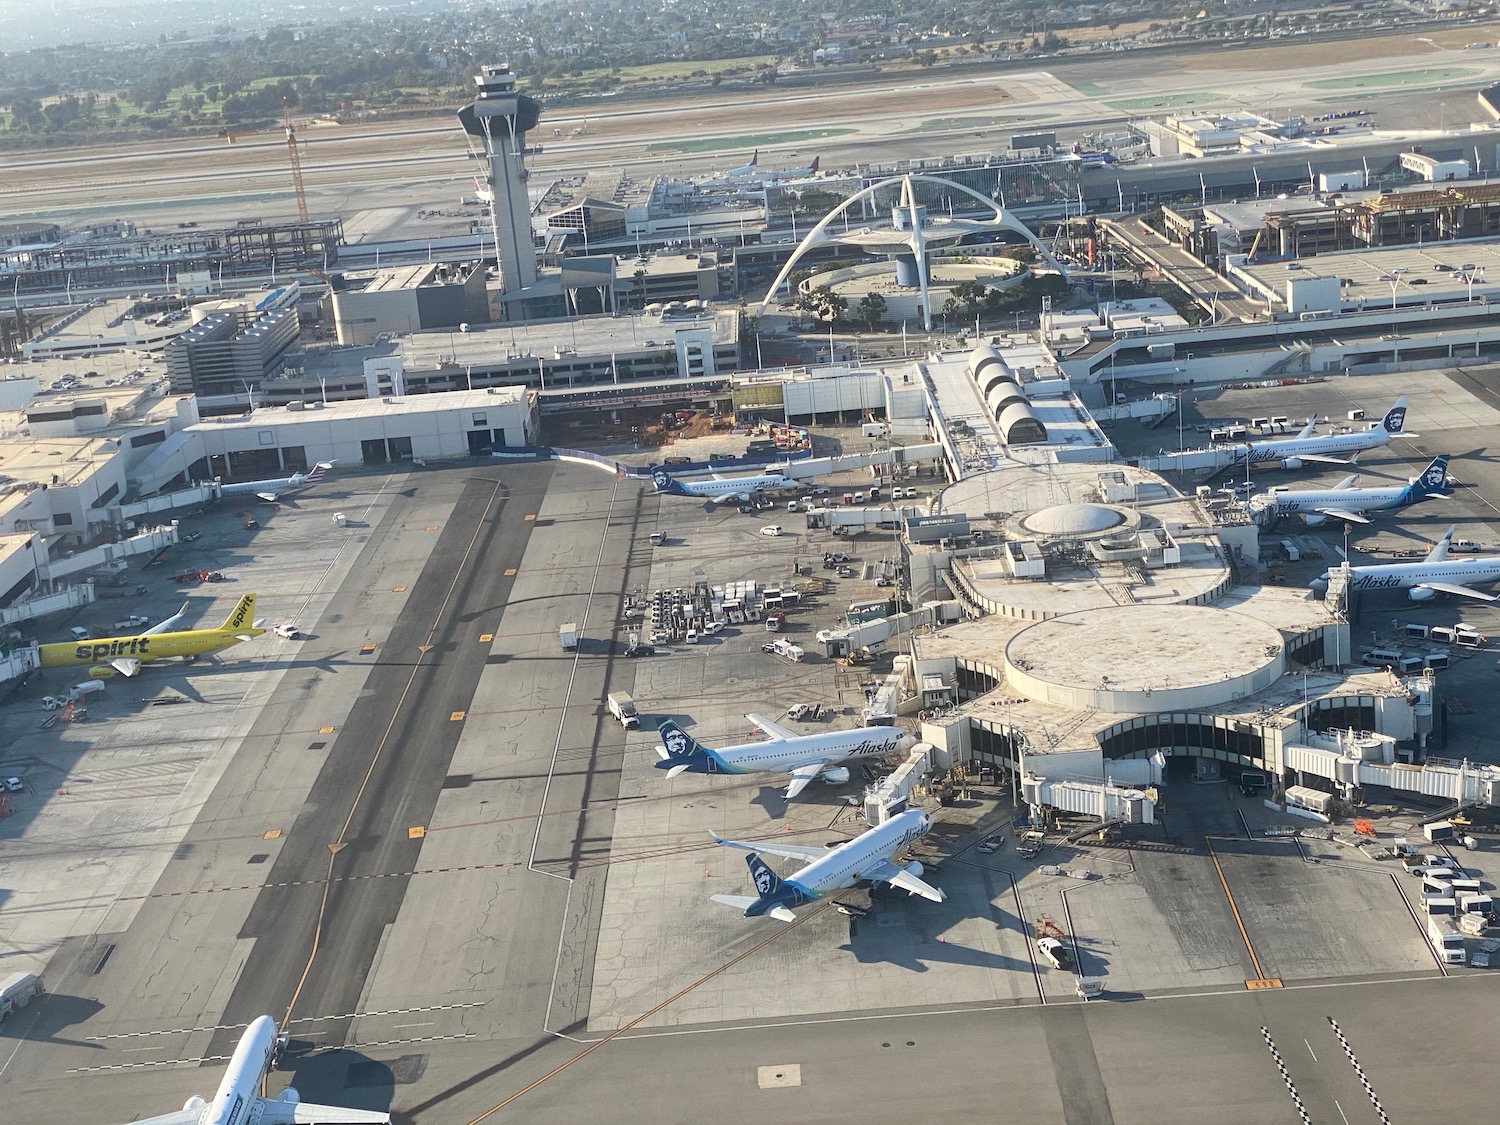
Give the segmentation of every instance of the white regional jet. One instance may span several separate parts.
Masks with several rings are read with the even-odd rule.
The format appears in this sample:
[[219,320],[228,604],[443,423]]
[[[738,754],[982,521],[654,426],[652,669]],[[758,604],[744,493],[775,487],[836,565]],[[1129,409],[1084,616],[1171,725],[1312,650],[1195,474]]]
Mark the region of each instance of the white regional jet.
[[219,485],[220,495],[254,495],[270,503],[274,503],[280,495],[304,489],[319,484],[334,461],[323,461],[315,464],[312,470],[305,474],[295,473],[287,478],[270,479]]
[[[892,862],[892,856],[926,834],[932,826],[931,816],[916,808],[901,813],[848,842],[831,849],[783,844],[774,841],[740,842],[713,835],[719,845],[748,851],[747,861],[758,896],[711,895],[711,901],[743,910],[746,917],[768,916],[786,922],[796,921],[791,908],[812,902],[830,892],[850,888],[860,881],[882,881],[935,902],[945,901],[945,892],[921,880],[923,865],[915,859],[903,865]],[[782,879],[759,857],[759,852],[808,861],[795,875]]]
[[785,795],[787,801],[797,796],[820,774],[833,783],[848,781],[848,771],[829,769],[851,759],[872,758],[908,751],[918,739],[894,727],[877,726],[803,735],[752,713],[745,717],[770,736],[770,740],[711,749],[696,741],[674,721],[663,722],[659,728],[662,739],[655,768],[666,770],[669,779],[685,772],[711,774],[790,773],[790,782]]
[[[1449,549],[1455,528],[1451,526],[1422,562],[1352,566],[1346,561],[1338,568],[1348,576],[1348,589],[1360,591],[1405,589],[1412,601],[1427,601],[1442,593],[1491,602],[1499,600],[1496,595],[1483,593],[1469,588],[1471,583],[1486,583],[1500,580],[1500,556],[1479,556],[1462,559],[1449,558]],[[1326,572],[1316,583],[1325,585],[1331,572]]]
[[274,1098],[261,1097],[261,1085],[279,1050],[277,1028],[270,1016],[261,1016],[250,1023],[236,1047],[223,1077],[211,1101],[198,1096],[190,1097],[180,1111],[138,1120],[135,1125],[390,1125],[390,1114],[383,1112],[360,1110],[301,1102],[296,1089],[289,1087]]
[[1394,436],[1417,437],[1403,429],[1406,415],[1408,398],[1403,394],[1381,420],[1366,430],[1345,434],[1309,435],[1307,428],[1297,437],[1244,442],[1235,446],[1235,463],[1244,464],[1247,458],[1252,465],[1279,461],[1287,469],[1297,469],[1306,463],[1329,464],[1351,464],[1353,454],[1387,445]]
[[747,502],[754,493],[797,487],[798,481],[775,472],[741,477],[726,477],[714,474],[713,479],[684,482],[673,478],[664,470],[659,468],[653,471],[653,479],[657,492],[669,494],[704,498],[714,501],[730,498]]
[[1273,510],[1275,516],[1297,514],[1310,526],[1320,526],[1330,518],[1366,525],[1371,522],[1365,513],[1403,508],[1433,497],[1446,497],[1448,455],[1440,455],[1432,460],[1424,470],[1405,485],[1368,488],[1357,487],[1358,475],[1348,476],[1333,489],[1292,489],[1277,487],[1251,501],[1251,507],[1261,511]]

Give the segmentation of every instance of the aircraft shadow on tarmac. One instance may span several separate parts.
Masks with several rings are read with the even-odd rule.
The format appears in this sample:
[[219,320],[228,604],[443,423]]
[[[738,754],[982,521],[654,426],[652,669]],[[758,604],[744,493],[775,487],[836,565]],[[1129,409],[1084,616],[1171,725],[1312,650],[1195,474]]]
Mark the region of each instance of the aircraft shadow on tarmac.
[[403,1055],[388,1061],[375,1060],[357,1050],[345,1048],[318,1050],[317,1045],[294,1038],[288,1044],[277,1065],[277,1072],[290,1075],[291,1083],[305,1101],[389,1113],[396,1085],[408,1085],[417,1082],[427,1070],[427,1054]]
[[57,1034],[64,1028],[83,1024],[101,1011],[104,1005],[93,999],[67,994],[47,993],[32,1002],[27,1008],[0,1024],[0,1039],[10,1038],[23,1039],[32,1043],[42,1043],[105,1050],[105,1044],[69,1038]]
[[838,949],[852,953],[860,964],[885,963],[917,973],[927,972],[932,964],[946,964],[1031,973],[1030,962],[941,939],[940,932],[928,937],[921,919],[913,917],[905,925],[899,915],[904,909],[909,913],[931,905],[917,898],[909,908],[893,899],[877,897],[869,916],[849,920],[850,941]]

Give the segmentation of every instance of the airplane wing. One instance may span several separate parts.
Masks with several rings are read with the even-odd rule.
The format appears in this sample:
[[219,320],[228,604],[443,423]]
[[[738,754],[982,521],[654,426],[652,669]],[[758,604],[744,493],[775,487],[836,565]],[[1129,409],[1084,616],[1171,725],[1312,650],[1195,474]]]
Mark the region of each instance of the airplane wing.
[[1361,514],[1352,510],[1333,507],[1321,507],[1314,510],[1319,514],[1327,517],[1363,525],[1367,525],[1371,523],[1369,519]]
[[153,635],[170,631],[186,614],[189,604],[185,602],[181,610],[176,614],[143,631],[142,636]]
[[1437,592],[1489,602],[1500,600],[1500,596],[1484,593],[1459,584],[1439,582],[1424,582],[1419,584],[1414,588],[1429,589]]
[[815,780],[828,763],[824,761],[818,761],[800,766],[790,772],[791,779],[785,794],[785,799],[790,801],[802,792],[811,782]]
[[887,860],[883,860],[877,865],[860,873],[864,878],[883,881],[908,892],[936,902],[943,902],[947,896],[943,890],[933,887],[906,869]]
[[200,1107],[192,1109],[182,1109],[166,1114],[139,1119],[131,1125],[198,1125],[204,1110]]
[[362,1110],[303,1102],[285,1102],[272,1098],[257,1098],[257,1112],[252,1119],[259,1125],[390,1125],[390,1113]]
[[821,858],[829,852],[824,848],[784,844],[779,844],[773,841],[744,842],[726,839],[711,831],[714,840],[720,845],[750,852],[771,854],[786,858],[811,861]]
[[135,658],[121,657],[110,660],[110,665],[123,675],[129,677],[133,676],[139,671],[142,662]]
[[279,494],[268,490],[255,493],[257,497],[269,503],[276,503]]
[[783,740],[801,737],[797,732],[761,715],[748,713],[744,716],[759,729],[774,739]]
[[1326,455],[1311,453],[1302,453],[1293,455],[1296,459],[1306,462],[1341,465],[1355,464],[1352,458],[1339,458]]

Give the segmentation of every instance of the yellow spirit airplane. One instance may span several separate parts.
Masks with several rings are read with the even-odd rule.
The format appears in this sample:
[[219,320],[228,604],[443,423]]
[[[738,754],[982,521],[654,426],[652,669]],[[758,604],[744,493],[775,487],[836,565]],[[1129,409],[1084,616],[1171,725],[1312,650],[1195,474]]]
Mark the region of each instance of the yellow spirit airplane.
[[128,677],[136,674],[144,662],[175,657],[191,658],[221,650],[264,633],[262,622],[252,619],[256,594],[242,596],[221,628],[157,633],[147,632],[133,636],[41,645],[39,649],[42,667],[58,667],[90,664],[93,676],[110,675],[118,672]]

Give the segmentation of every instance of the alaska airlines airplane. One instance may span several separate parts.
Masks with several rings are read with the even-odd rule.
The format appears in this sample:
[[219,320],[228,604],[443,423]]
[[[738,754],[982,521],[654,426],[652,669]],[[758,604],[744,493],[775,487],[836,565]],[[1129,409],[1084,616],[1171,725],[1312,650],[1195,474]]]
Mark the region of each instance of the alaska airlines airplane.
[[173,632],[146,631],[132,636],[104,638],[81,642],[65,642],[39,646],[41,667],[58,667],[91,664],[95,675],[111,675],[118,672],[128,677],[136,674],[144,662],[174,657],[192,657],[218,651],[263,633],[262,623],[253,619],[255,594],[251,593],[241,597],[224,624],[218,628]]
[[[796,921],[792,908],[817,900],[830,892],[850,888],[860,881],[882,881],[935,902],[945,901],[945,892],[921,880],[923,865],[915,859],[901,866],[890,857],[926,834],[932,826],[931,816],[920,810],[910,808],[852,840],[831,849],[783,844],[770,841],[745,842],[729,840],[712,833],[717,844],[750,852],[746,859],[758,896],[711,895],[711,901],[743,910],[745,917],[767,916],[786,922]],[[808,861],[795,875],[782,879],[760,857],[759,852]]]
[[270,1016],[261,1016],[250,1023],[236,1047],[224,1076],[211,1101],[197,1095],[188,1099],[180,1111],[136,1120],[135,1125],[390,1125],[389,1113],[353,1109],[302,1102],[296,1089],[288,1086],[275,1099],[261,1096],[261,1084],[271,1068],[280,1047],[276,1025]]
[[671,778],[685,772],[712,774],[789,773],[791,778],[784,797],[791,801],[821,774],[833,784],[849,780],[847,770],[828,769],[850,759],[874,758],[909,751],[918,739],[894,727],[878,726],[802,735],[761,716],[750,714],[745,717],[772,737],[765,741],[735,745],[713,750],[696,741],[673,720],[664,721],[659,728],[662,740],[655,765]]
[[672,477],[661,468],[653,470],[653,480],[658,493],[706,498],[712,500],[721,500],[727,497],[747,502],[754,493],[796,487],[798,482],[779,473],[771,473],[739,477],[725,477],[715,474],[712,480],[683,482]]
[[1243,464],[1248,457],[1251,465],[1279,461],[1288,469],[1299,469],[1304,463],[1351,464],[1351,455],[1386,445],[1395,436],[1417,437],[1403,430],[1409,397],[1402,395],[1381,420],[1366,430],[1353,433],[1320,435],[1312,434],[1306,429],[1296,437],[1239,443],[1234,446],[1236,464]]
[[[1496,595],[1483,593],[1469,588],[1471,583],[1486,583],[1500,580],[1500,556],[1480,556],[1463,559],[1451,559],[1448,554],[1455,527],[1451,526],[1422,562],[1351,566],[1346,560],[1338,569],[1348,575],[1348,589],[1362,591],[1405,589],[1412,601],[1427,601],[1442,593],[1489,602],[1500,600]],[[1317,582],[1325,585],[1331,572],[1326,572]]]
[[335,461],[324,461],[316,463],[307,474],[295,473],[289,477],[219,485],[220,495],[253,494],[269,503],[274,503],[280,495],[305,489],[320,483]]
[[1450,459],[1448,455],[1440,455],[1432,460],[1424,470],[1405,485],[1368,488],[1357,488],[1358,477],[1352,474],[1333,489],[1297,489],[1275,488],[1252,501],[1252,507],[1261,511],[1270,510],[1274,516],[1297,514],[1311,527],[1320,526],[1330,518],[1361,524],[1371,523],[1365,513],[1403,508],[1434,497],[1447,498],[1447,467]]

